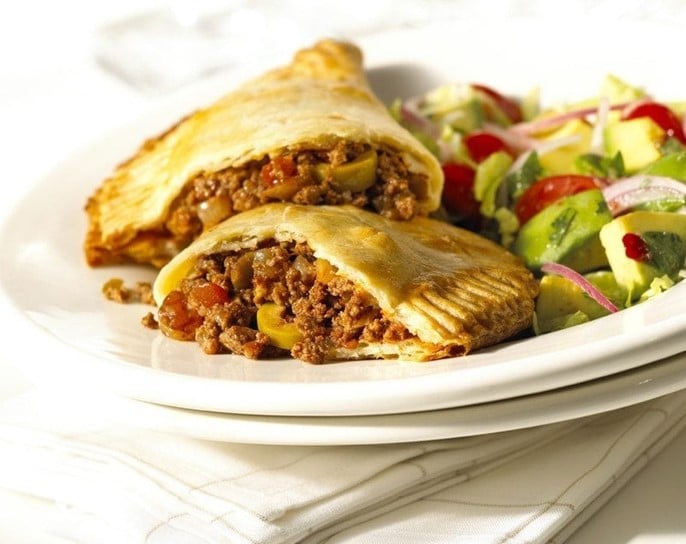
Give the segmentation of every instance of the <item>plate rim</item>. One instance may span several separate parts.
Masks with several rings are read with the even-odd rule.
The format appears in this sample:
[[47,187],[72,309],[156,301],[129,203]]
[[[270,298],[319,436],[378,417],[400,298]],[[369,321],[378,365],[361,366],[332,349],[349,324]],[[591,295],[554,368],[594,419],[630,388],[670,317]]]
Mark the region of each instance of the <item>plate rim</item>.
[[123,423],[130,424],[132,414],[138,426],[200,439],[226,442],[271,445],[324,446],[374,445],[460,438],[512,431],[579,420],[643,403],[686,389],[686,351],[667,358],[616,374],[554,390],[487,403],[422,412],[352,416],[267,416],[209,412],[148,403],[131,399],[110,397],[99,400]]

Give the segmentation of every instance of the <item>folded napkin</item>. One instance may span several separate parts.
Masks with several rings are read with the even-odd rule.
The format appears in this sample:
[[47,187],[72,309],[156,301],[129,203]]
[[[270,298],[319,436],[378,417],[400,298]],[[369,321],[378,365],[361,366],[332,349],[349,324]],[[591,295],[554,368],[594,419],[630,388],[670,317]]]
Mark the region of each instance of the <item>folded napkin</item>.
[[73,543],[247,543],[454,542],[487,543],[560,542],[679,432],[686,420],[686,391],[624,409],[574,421],[502,433],[420,443],[334,447],[249,445],[213,442],[121,425],[98,412],[97,401],[68,403],[51,393],[35,391],[6,401],[0,411],[0,488],[55,502],[60,515],[42,517],[46,530]]

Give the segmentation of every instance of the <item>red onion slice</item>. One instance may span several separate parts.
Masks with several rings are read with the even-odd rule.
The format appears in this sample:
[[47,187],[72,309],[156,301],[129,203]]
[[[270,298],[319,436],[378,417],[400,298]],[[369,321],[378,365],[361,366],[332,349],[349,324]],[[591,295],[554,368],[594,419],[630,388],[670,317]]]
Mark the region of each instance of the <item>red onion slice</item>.
[[580,274],[574,270],[559,263],[549,262],[542,265],[541,270],[545,273],[559,275],[573,282],[578,286],[595,301],[611,313],[619,312],[619,308],[612,303],[603,293],[590,282]]
[[484,123],[483,129],[499,137],[506,145],[510,149],[518,153],[533,149],[539,142],[521,133],[519,133],[503,127],[494,123]]
[[686,203],[686,184],[674,179],[662,176],[638,175],[620,179],[602,188],[603,195],[611,211],[615,216],[644,203],[672,198],[682,198]]
[[597,113],[596,120],[593,126],[589,152],[596,153],[602,155],[604,146],[604,131],[607,124],[609,112],[610,112],[610,103],[608,99],[604,97],[602,97],[599,102]]
[[405,101],[401,104],[400,113],[402,120],[409,125],[425,133],[434,140],[438,139],[440,135],[440,130],[436,125],[420,112],[418,105],[418,101],[415,99],[410,99]]
[[[511,126],[509,130],[525,135],[529,135],[534,133],[560,125],[568,121],[576,119],[582,119],[590,115],[597,114],[601,106],[594,106],[565,112],[561,114],[532,121],[521,123]],[[608,110],[621,110],[633,103],[621,103],[608,106]]]

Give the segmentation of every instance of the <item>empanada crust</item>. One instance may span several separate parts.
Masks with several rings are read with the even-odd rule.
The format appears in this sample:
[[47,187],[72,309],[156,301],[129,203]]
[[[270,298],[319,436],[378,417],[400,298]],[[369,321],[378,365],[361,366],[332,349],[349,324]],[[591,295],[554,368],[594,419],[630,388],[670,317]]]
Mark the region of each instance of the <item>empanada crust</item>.
[[369,293],[388,317],[406,327],[416,338],[396,343],[367,344],[348,349],[338,348],[329,353],[329,359],[398,357],[413,360],[426,360],[461,354],[505,340],[531,325],[538,285],[532,274],[517,258],[498,245],[473,233],[433,219],[419,217],[401,223],[351,206],[302,206],[286,204],[270,204],[235,216],[206,232],[162,269],[154,285],[154,296],[158,304],[188,275],[198,257],[209,254],[257,247],[260,242],[271,239],[307,243],[317,258],[325,259],[337,267],[339,273]]
[[[229,167],[239,167],[251,161],[279,155],[286,150],[309,149],[328,149],[340,140],[386,147],[399,152],[407,165],[427,178],[426,194],[418,195],[418,210],[425,215],[439,207],[443,181],[440,164],[413,136],[396,122],[371,90],[364,73],[361,52],[355,45],[331,40],[325,40],[297,53],[289,65],[271,71],[246,83],[208,107],[195,112],[158,137],[147,141],[131,159],[120,165],[89,199],[86,207],[89,225],[84,247],[87,261],[93,266],[115,260],[120,253],[136,261],[152,261],[153,250],[150,246],[164,226],[170,207],[187,183],[197,175],[217,172]],[[173,254],[177,248],[168,248]]]

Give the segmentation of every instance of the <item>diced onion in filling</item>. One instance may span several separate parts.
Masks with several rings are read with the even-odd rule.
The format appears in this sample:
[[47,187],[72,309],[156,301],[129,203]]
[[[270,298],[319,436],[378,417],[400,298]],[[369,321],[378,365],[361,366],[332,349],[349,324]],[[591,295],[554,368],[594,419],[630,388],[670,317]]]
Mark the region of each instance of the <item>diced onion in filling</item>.
[[305,149],[285,152],[281,155],[250,162],[240,167],[232,167],[213,173],[201,173],[188,183],[185,190],[173,203],[164,225],[165,230],[175,242],[174,247],[183,247],[202,232],[238,212],[245,211],[269,202],[282,201],[313,205],[329,204],[334,205],[349,204],[362,208],[373,210],[390,219],[407,220],[420,213],[418,201],[426,197],[428,189],[427,174],[414,172],[397,151],[386,148],[373,149],[370,145],[341,142],[328,150]]
[[216,254],[201,258],[188,278],[165,298],[159,310],[160,328],[165,335],[180,340],[196,340],[206,353],[237,353],[253,358],[273,357],[289,352],[292,356],[313,363],[322,363],[333,348],[353,348],[363,342],[400,341],[412,337],[406,328],[388,319],[372,297],[339,274],[335,266],[324,260],[315,258],[307,244],[281,243],[272,240],[253,250]]

